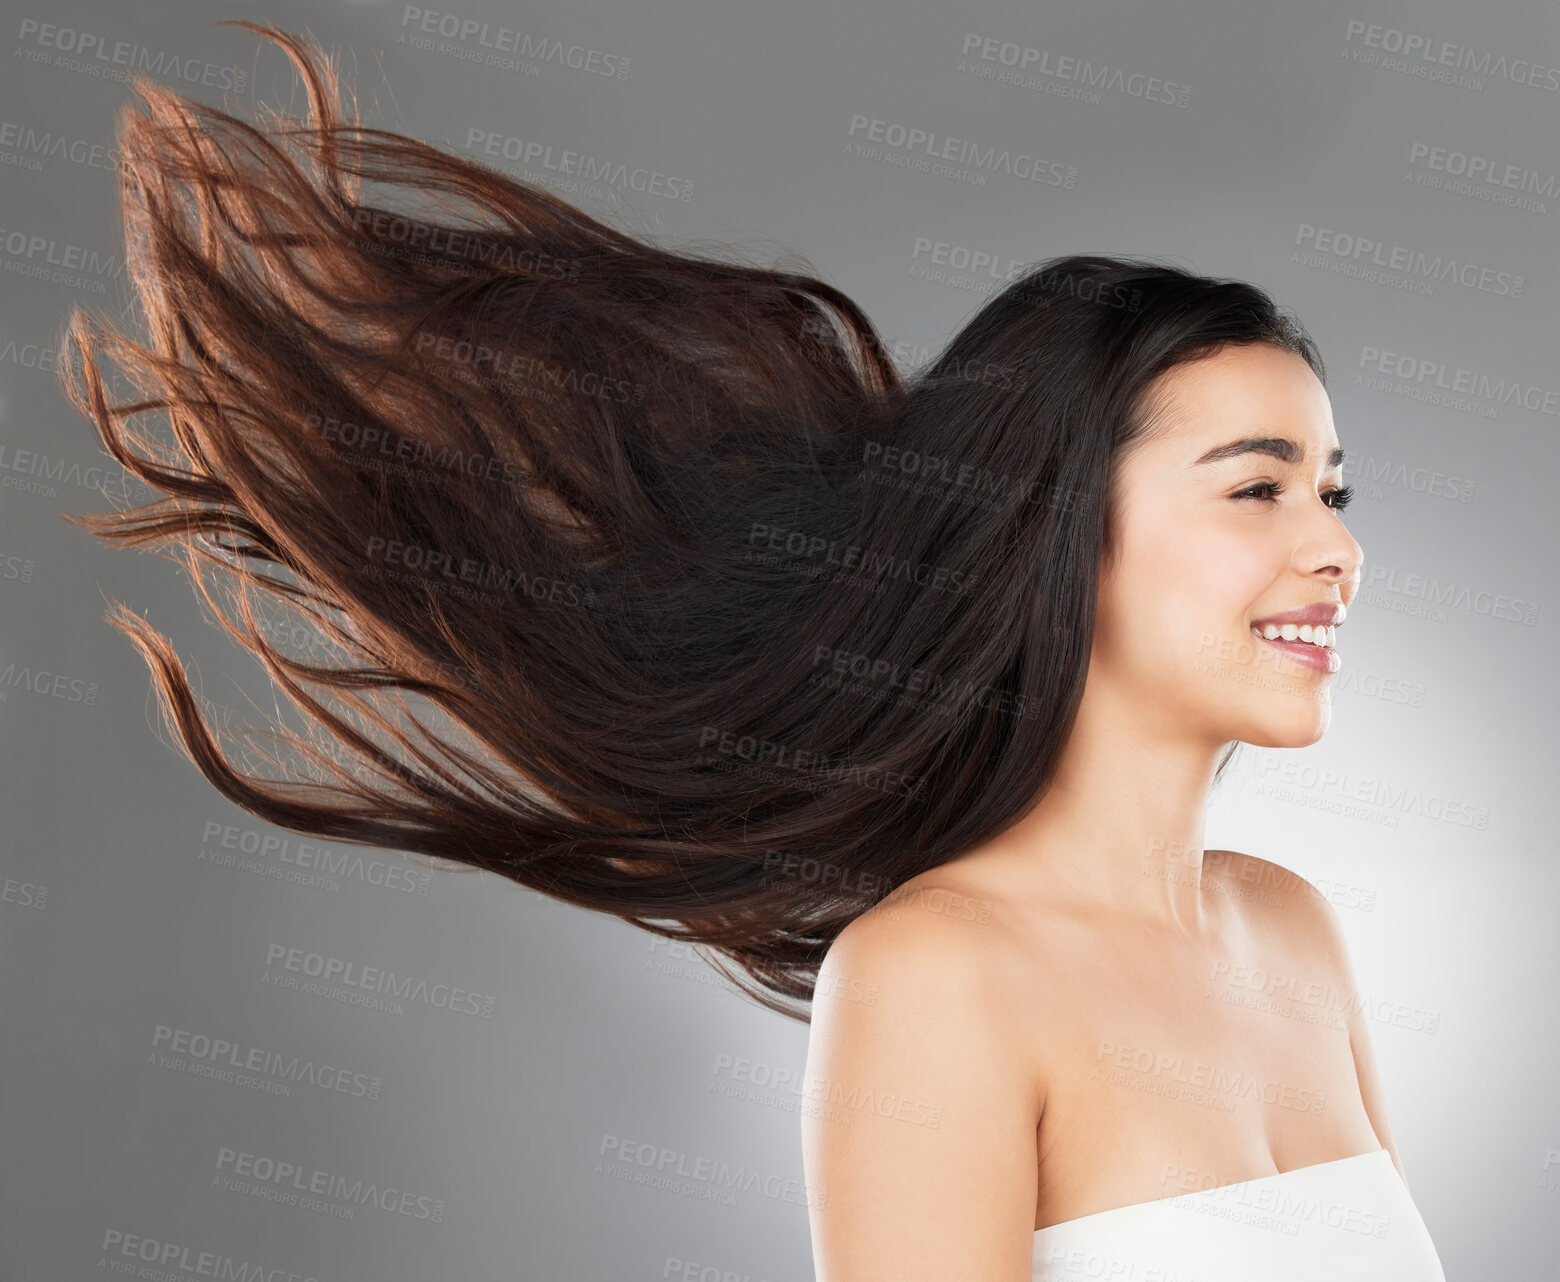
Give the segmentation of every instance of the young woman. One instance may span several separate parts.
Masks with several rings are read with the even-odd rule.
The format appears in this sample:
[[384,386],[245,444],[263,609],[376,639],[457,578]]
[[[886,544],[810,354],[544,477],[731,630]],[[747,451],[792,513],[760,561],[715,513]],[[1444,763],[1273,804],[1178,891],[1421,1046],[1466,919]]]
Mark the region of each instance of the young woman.
[[[905,881],[886,902],[840,931],[821,969],[811,1024],[804,1133],[809,1186],[827,1194],[811,1214],[822,1279],[1128,1279],[1365,1279],[1430,1282],[1444,1275],[1401,1174],[1340,927],[1331,906],[1303,879],[1260,858],[1203,847],[1205,799],[1232,741],[1292,749],[1314,743],[1328,727],[1336,631],[1358,586],[1362,552],[1338,515],[1350,497],[1319,364],[1306,343],[1291,343],[1262,303],[1207,287],[1178,293],[1184,310],[1121,320],[1143,357],[1089,371],[1084,396],[1123,378],[1135,395],[1125,420],[1130,441],[1111,455],[1106,535],[1083,695],[1044,797],[1004,833]],[[1269,330],[1152,375],[1167,353],[1230,323]]]
[[[1357,586],[1361,551],[1341,522],[1340,456],[1314,344],[1256,288],[1149,261],[1075,255],[1039,264],[988,302],[929,367],[903,380],[860,308],[814,275],[668,251],[610,229],[533,185],[337,115],[335,71],[298,37],[237,22],[280,43],[304,75],[313,123],[260,130],[143,80],[118,126],[128,266],[151,338],[144,347],[79,311],[71,317],[61,384],[119,462],[166,498],[132,510],[76,518],[104,538],[178,547],[210,606],[312,725],[254,775],[219,744],[168,641],[122,606],[109,615],[146,658],[180,743],[217,789],[264,820],[300,831],[441,857],[695,944],[755,1001],[812,1024],[804,1144],[819,1279],[1307,1278],[1440,1279],[1439,1265],[1398,1170],[1336,920],[1307,883],[1260,859],[1202,848],[1206,795],[1239,742],[1303,747],[1326,730],[1336,627]],[[282,647],[271,605],[311,624],[304,654]],[[112,404],[97,357],[112,358],[142,395]],[[425,213],[370,199],[364,183],[409,189]],[[1250,1001],[1255,974],[1289,976],[1285,1000]],[[172,440],[131,426],[148,411],[166,411]],[[199,570],[235,589],[220,604]]]

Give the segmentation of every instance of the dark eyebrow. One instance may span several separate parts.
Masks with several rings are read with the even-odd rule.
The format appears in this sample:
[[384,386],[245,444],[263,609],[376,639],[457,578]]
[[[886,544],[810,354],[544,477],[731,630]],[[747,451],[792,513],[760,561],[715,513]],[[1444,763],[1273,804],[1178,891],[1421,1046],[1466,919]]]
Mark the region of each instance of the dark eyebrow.
[[[1304,450],[1294,441],[1288,438],[1264,437],[1254,437],[1237,440],[1210,450],[1197,459],[1193,466],[1223,461],[1250,453],[1266,454],[1287,463],[1298,463],[1304,455]],[[1329,471],[1341,465],[1345,457],[1345,451],[1340,447],[1331,451],[1327,458],[1325,471]]]

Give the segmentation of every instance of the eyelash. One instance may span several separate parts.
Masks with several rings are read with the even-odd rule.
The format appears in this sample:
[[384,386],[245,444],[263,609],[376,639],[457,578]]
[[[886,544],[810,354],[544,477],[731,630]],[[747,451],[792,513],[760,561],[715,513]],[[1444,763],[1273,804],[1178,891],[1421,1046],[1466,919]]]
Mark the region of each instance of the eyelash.
[[[1232,496],[1237,499],[1250,498],[1266,502],[1276,501],[1276,496],[1284,492],[1284,487],[1278,483],[1262,482]],[[1323,499],[1331,497],[1333,501],[1328,505],[1339,512],[1348,506],[1354,494],[1354,487],[1349,484],[1327,492]],[[1267,490],[1266,494],[1256,493]]]

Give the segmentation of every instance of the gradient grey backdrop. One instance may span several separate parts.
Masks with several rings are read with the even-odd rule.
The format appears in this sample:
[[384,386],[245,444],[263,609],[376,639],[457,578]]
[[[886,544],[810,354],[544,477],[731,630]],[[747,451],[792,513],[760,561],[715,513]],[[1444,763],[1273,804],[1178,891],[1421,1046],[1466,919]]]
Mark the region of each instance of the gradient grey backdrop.
[[[1260,853],[1315,879],[1340,909],[1367,993],[1395,1138],[1450,1279],[1551,1277],[1560,1242],[1560,1103],[1556,1100],[1553,624],[1560,190],[1560,19],[1555,5],[1146,3],[719,4],[672,0],[524,4],[50,4],[7,1],[0,93],[0,746],[0,1277],[11,1281],[134,1275],[154,1257],[172,1278],[212,1276],[224,1259],[314,1279],[809,1279],[796,1107],[807,1030],[742,1001],[685,950],[483,876],[428,872],[394,852],[336,848],[323,875],[316,843],[262,826],[214,793],[160,731],[141,659],[100,617],[120,597],[174,637],[205,695],[249,714],[242,691],[271,707],[255,669],[203,622],[186,581],[167,560],[100,547],[55,514],[105,506],[92,484],[115,469],[55,390],[52,341],[68,307],[126,302],[111,157],[113,111],[128,95],[116,49],[159,79],[252,120],[255,103],[304,105],[282,54],[214,20],[238,15],[310,32],[339,53],[367,123],[411,133],[529,176],[622,228],[771,255],[795,250],[865,307],[911,368],[942,345],[1012,265],[1066,252],[1149,253],[1260,284],[1298,312],[1322,346],[1356,502],[1347,521],[1367,552],[1365,585],[1344,637],[1332,731],[1305,752],[1244,751],[1214,801],[1207,844]],[[415,998],[381,1010],[308,991],[309,970],[323,957],[469,991],[476,1014]],[[381,1206],[335,1196],[310,1207],[253,1193],[308,1182],[317,1173],[384,1190]],[[741,1171],[742,1192],[699,1174],[673,1187],[636,1180],[643,1155],[664,1150],[684,1172]],[[952,138],[977,150],[962,172],[938,173],[925,158]],[[980,161],[1001,152],[1039,159],[1043,182]],[[265,1183],[266,1162],[293,1164],[303,1175]]]

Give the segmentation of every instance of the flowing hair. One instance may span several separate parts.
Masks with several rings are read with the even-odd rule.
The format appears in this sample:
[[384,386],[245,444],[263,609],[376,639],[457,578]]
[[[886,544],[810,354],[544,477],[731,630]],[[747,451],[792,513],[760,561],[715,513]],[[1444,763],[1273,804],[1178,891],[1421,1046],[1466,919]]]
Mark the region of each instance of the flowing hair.
[[[142,654],[183,753],[233,803],[279,827],[477,867],[564,901],[688,942],[752,1000],[805,1023],[822,956],[847,922],[1020,819],[1048,789],[1084,689],[1115,477],[1125,453],[1155,428],[1151,380],[1227,344],[1274,343],[1323,368],[1305,332],[1259,289],[1150,260],[1078,255],[1044,261],[1004,284],[927,367],[905,377],[862,309],[812,272],[658,247],[604,225],[534,184],[340,114],[335,67],[306,40],[262,24],[230,20],[281,45],[304,79],[310,118],[257,128],[140,77],[116,121],[127,267],[149,336],[145,346],[75,307],[64,325],[60,384],[117,462],[161,496],[138,507],[66,517],[107,541],[172,545],[214,615],[306,720],[246,737],[268,769],[242,770],[219,742],[170,643],[120,601],[105,616]],[[138,398],[110,405],[98,355],[127,374]],[[171,440],[134,420],[165,414]]]

